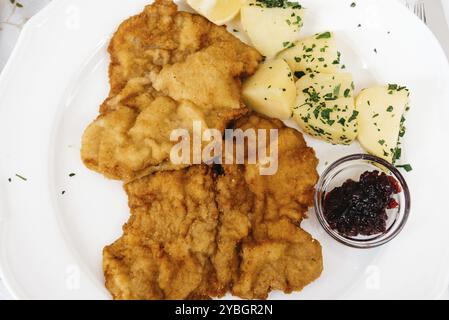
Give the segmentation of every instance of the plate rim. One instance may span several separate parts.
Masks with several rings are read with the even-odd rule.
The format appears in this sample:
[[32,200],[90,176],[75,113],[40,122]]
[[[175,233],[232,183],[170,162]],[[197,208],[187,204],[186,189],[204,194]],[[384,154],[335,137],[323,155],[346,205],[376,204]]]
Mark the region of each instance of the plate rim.
[[[24,51],[26,51],[26,40],[35,32],[39,32],[39,23],[47,18],[53,10],[67,1],[65,0],[54,0],[37,14],[30,19],[25,25],[21,33],[9,59],[0,75],[0,93],[4,91],[4,86],[16,62],[18,56]],[[9,292],[15,299],[26,298],[22,291],[15,282],[15,280],[9,278],[9,276],[4,276],[9,272],[6,272],[8,263],[0,260],[0,275],[3,283]],[[436,37],[425,24],[400,4],[391,1],[387,4],[394,6],[411,15],[426,29],[427,36],[431,37],[433,42],[437,44],[440,52],[438,54],[444,57],[448,63],[445,65],[446,73],[449,74],[449,63],[442,47]],[[441,286],[441,296],[445,291],[444,286],[447,288],[449,284],[449,270],[446,275],[446,284]],[[5,230],[7,226],[3,221],[0,214],[0,229]],[[0,247],[0,252],[3,253],[3,244]],[[4,238],[4,232],[1,233],[0,239]]]

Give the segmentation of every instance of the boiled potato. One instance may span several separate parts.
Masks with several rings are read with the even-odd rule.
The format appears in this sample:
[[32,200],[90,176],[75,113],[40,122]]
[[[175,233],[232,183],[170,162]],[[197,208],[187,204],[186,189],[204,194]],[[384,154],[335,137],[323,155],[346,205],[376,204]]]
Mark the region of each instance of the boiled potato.
[[355,108],[353,93],[354,87],[352,75],[347,73],[337,74],[309,73],[298,80],[296,84],[297,90],[297,98],[294,110],[294,118],[301,128],[307,133],[320,139],[336,144],[349,144],[357,137],[357,120],[358,114]]
[[292,109],[296,96],[296,89],[292,73],[287,63],[281,59],[275,59],[262,64],[257,72],[251,77],[244,82],[242,93],[244,102],[247,106],[260,113],[269,117],[285,120],[290,118],[292,113]]
[[404,87],[397,85],[385,85],[366,89],[361,91],[356,100],[356,105],[359,112],[359,132],[358,139],[363,147],[370,153],[380,157],[390,162],[394,162],[398,156],[398,152],[397,148],[399,136],[403,134],[403,115],[406,110],[409,103],[409,91]]
[[299,4],[286,1],[277,2],[273,4],[253,1],[250,1],[241,8],[241,20],[243,28],[247,33],[254,47],[262,54],[268,57],[272,57],[282,50],[291,46],[298,39],[300,30],[303,24],[302,15],[303,17],[303,10]]
[[285,59],[294,72],[307,73],[315,72],[330,73],[336,73],[340,67],[340,53],[337,49],[333,33],[329,32],[324,32],[298,42],[296,42],[294,46],[281,52],[277,57]]

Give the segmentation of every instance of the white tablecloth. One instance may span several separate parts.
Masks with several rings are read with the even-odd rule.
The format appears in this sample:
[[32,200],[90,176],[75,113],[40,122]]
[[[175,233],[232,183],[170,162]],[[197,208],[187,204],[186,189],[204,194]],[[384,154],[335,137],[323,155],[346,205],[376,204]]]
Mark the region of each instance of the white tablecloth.
[[[0,0],[0,72],[6,63],[14,46],[22,28],[26,21],[52,0],[18,0],[19,5],[13,5],[10,0]],[[449,22],[449,0],[426,0],[426,10],[428,14],[428,26],[432,29],[439,39],[449,58],[449,29],[447,24],[441,19],[436,17],[446,15]],[[7,299],[11,299],[10,295],[4,287],[0,278],[0,300]],[[407,0],[397,0],[404,3]],[[449,299],[449,291],[448,296]]]

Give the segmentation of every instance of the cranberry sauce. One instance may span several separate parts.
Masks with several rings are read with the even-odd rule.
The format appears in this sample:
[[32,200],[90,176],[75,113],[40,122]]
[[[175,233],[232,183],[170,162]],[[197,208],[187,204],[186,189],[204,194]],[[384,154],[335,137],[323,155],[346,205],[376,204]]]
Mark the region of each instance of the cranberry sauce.
[[353,237],[359,235],[369,236],[386,232],[386,222],[388,218],[386,210],[398,207],[398,204],[392,196],[401,192],[401,188],[396,179],[378,171],[367,172],[362,174],[359,181],[348,180],[340,187],[334,189],[326,195],[324,203],[324,215],[331,228],[337,231],[344,236]]

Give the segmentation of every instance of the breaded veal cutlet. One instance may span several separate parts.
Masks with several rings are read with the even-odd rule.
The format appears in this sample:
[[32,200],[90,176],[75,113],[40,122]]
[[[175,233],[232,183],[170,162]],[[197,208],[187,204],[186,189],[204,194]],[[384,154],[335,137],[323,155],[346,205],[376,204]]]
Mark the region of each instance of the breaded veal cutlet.
[[255,72],[262,57],[256,50],[248,46],[221,27],[215,25],[199,15],[178,11],[177,6],[170,0],[157,0],[154,4],[147,6],[142,13],[130,18],[121,24],[110,42],[109,49],[111,60],[109,71],[110,85],[110,93],[100,108],[100,115],[86,129],[82,139],[81,157],[87,167],[112,179],[129,181],[156,171],[175,169],[180,169],[186,165],[173,164],[170,160],[170,150],[176,142],[170,141],[170,133],[176,129],[186,129],[192,134],[192,121],[198,121],[204,130],[211,128],[223,131],[228,124],[248,112],[241,99],[241,79]]
[[103,264],[107,288],[115,299],[201,299],[222,296],[228,292],[245,299],[265,299],[271,290],[280,290],[288,293],[299,290],[319,277],[322,270],[322,256],[320,244],[300,228],[300,224],[313,200],[314,187],[318,178],[316,167],[318,163],[313,150],[307,146],[301,133],[286,127],[279,121],[266,119],[255,115],[250,115],[236,122],[236,128],[278,129],[279,162],[277,174],[269,176],[260,176],[257,164],[228,165],[209,167],[203,165],[172,172],[160,172],[125,184],[132,216],[124,227],[123,237],[104,249]]

